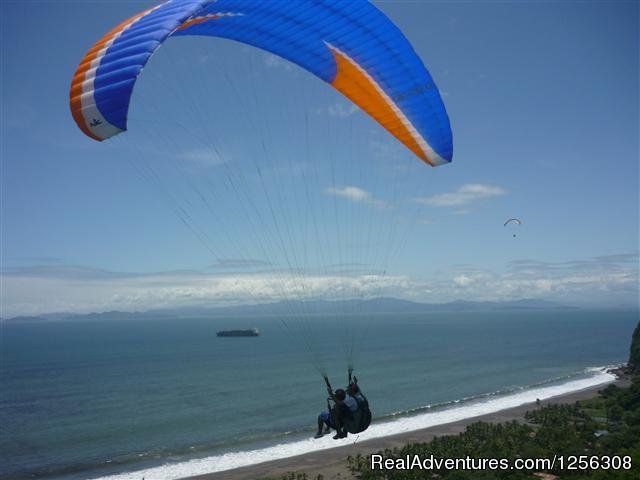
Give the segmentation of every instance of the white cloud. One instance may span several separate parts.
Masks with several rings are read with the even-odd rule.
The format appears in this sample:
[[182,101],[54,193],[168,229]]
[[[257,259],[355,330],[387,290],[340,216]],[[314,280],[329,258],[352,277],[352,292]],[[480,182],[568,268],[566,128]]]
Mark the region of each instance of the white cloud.
[[369,145],[372,152],[375,157],[386,161],[399,159],[406,155],[408,151],[405,146],[400,143],[386,132],[384,132],[384,138],[378,138],[378,132],[376,131],[376,138],[370,140]]
[[220,166],[229,161],[229,159],[220,152],[212,148],[198,148],[185,151],[179,154],[180,158],[191,163],[196,166],[206,168]]
[[338,103],[327,107],[327,111],[330,116],[345,117],[351,116],[360,109],[354,104],[345,105],[341,103]]
[[456,285],[464,287],[470,284],[474,281],[471,277],[464,275],[460,275],[453,278],[453,281]]
[[427,197],[416,199],[417,202],[430,206],[441,207],[446,207],[466,205],[482,199],[504,195],[508,192],[501,187],[493,185],[474,183],[470,183],[461,186],[456,190],[452,192],[442,193]]
[[356,292],[361,297],[378,297],[389,293],[396,294],[407,288],[407,278],[375,274],[366,274],[347,276],[343,273],[332,275],[309,274],[302,277],[297,273],[273,272],[265,273],[216,275],[197,272],[172,272],[114,278],[99,276],[91,279],[83,278],[58,278],[26,276],[11,274],[3,277],[3,316],[28,315],[56,312],[88,313],[114,310],[127,311],[140,311],[162,308],[175,308],[191,306],[220,306],[308,299],[309,297],[330,299],[343,298]]
[[371,197],[370,193],[358,187],[352,186],[348,186],[343,188],[332,187],[328,187],[325,191],[327,194],[340,196],[351,200],[357,202],[368,201]]
[[[638,306],[639,273],[636,254],[610,256],[569,262],[544,262],[525,260],[510,263],[506,272],[500,273],[471,266],[454,268],[450,273],[444,272],[439,275],[440,279],[431,281],[431,288],[443,298],[453,299],[462,295],[467,299],[493,301],[526,298],[542,298],[568,304],[587,305],[599,305]],[[453,289],[446,279],[453,275]]]
[[271,263],[269,262],[257,259],[251,259],[230,258],[226,259],[220,259],[210,266],[214,269],[249,269],[262,268],[271,266]]
[[248,273],[229,272],[223,273],[206,273],[195,271],[181,271],[140,274],[112,272],[84,267],[27,267],[5,270],[2,276],[2,316],[29,315],[51,312],[97,312],[113,310],[134,311],[162,308],[175,308],[191,306],[219,306],[270,302],[310,298],[332,300],[352,297],[355,293],[359,298],[394,297],[429,303],[447,302],[461,299],[472,301],[498,301],[539,298],[570,305],[638,307],[639,275],[637,254],[625,254],[567,262],[552,263],[528,260],[509,263],[506,270],[501,272],[468,265],[457,265],[424,278],[376,273],[365,265],[357,268],[336,266],[339,272],[322,274],[310,272],[303,275],[286,271],[267,271]]
[[264,63],[267,67],[272,68],[282,68],[287,71],[292,71],[293,69],[292,64],[289,62],[276,55],[269,53],[270,54],[265,54],[264,59]]
[[340,197],[345,198],[354,202],[358,202],[370,204],[380,208],[388,208],[387,202],[375,198],[368,192],[356,186],[346,186],[342,188],[336,187],[329,187],[325,189],[325,193],[329,195],[339,196]]
[[359,107],[352,103],[347,104],[343,103],[336,103],[325,107],[321,107],[313,109],[312,112],[317,115],[328,115],[334,117],[348,117],[354,114],[360,110]]

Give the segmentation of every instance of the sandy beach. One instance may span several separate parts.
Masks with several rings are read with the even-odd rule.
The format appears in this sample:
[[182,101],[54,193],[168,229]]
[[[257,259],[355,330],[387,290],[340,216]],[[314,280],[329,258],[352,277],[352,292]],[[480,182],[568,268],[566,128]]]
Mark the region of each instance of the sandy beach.
[[[225,471],[191,477],[192,480],[235,480],[256,479],[266,477],[278,478],[282,475],[292,471],[303,471],[313,478],[320,473],[326,480],[353,478],[347,468],[346,457],[357,454],[366,455],[388,448],[400,447],[408,443],[428,441],[437,436],[457,434],[463,431],[469,424],[479,421],[483,421],[497,423],[515,420],[524,421],[525,412],[537,407],[533,402],[491,413],[475,417],[400,434],[368,440],[349,445],[262,463]],[[606,384],[588,388],[549,398],[541,402],[542,405],[565,403],[569,403],[594,397]],[[614,383],[624,385],[624,381],[619,380]]]

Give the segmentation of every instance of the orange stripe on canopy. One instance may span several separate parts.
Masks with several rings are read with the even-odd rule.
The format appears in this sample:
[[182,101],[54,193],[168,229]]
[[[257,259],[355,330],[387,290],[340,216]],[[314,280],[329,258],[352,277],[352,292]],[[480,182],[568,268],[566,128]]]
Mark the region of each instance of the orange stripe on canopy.
[[405,123],[406,122],[394,109],[398,110],[388,97],[382,93],[381,89],[367,73],[345,54],[329,45],[336,61],[337,73],[331,85],[364,110],[422,160],[434,166],[435,164],[427,155]]

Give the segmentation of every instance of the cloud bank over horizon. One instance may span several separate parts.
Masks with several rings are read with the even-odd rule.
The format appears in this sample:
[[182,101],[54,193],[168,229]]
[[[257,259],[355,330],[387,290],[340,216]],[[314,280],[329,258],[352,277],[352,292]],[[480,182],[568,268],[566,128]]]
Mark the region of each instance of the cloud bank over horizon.
[[261,268],[250,272],[224,269],[189,270],[147,273],[126,273],[69,265],[39,265],[5,268],[2,274],[2,317],[42,314],[56,312],[83,313],[117,310],[130,311],[201,306],[225,306],[311,299],[338,300],[352,298],[392,297],[426,303],[440,303],[458,300],[479,301],[506,301],[527,298],[536,298],[584,307],[638,307],[639,274],[637,253],[593,257],[589,259],[564,262],[548,262],[526,259],[511,261],[499,272],[470,265],[455,265],[423,278],[386,274],[364,269],[344,271],[325,269],[321,272],[310,272],[303,275],[291,271]]

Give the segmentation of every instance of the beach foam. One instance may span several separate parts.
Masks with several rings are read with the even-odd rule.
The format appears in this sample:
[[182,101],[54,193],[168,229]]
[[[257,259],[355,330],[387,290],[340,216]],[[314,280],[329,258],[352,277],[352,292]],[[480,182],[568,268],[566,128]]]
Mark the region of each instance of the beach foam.
[[588,377],[569,381],[563,383],[523,389],[503,396],[489,396],[479,400],[455,402],[451,408],[427,412],[412,416],[400,417],[372,425],[367,431],[355,436],[350,436],[346,439],[335,441],[329,435],[317,440],[311,438],[258,449],[224,454],[125,473],[103,477],[95,480],[138,480],[145,478],[156,480],[172,480],[192,476],[223,471],[264,462],[295,456],[314,451],[323,450],[346,445],[355,441],[363,441],[426,428],[488,414],[534,402],[538,399],[542,400],[612,382],[616,376],[607,372],[605,367],[587,368]]

